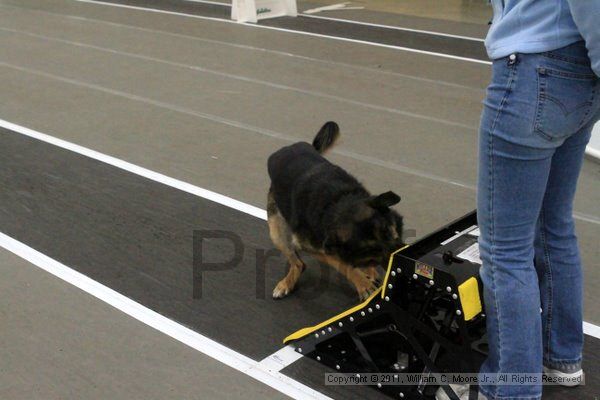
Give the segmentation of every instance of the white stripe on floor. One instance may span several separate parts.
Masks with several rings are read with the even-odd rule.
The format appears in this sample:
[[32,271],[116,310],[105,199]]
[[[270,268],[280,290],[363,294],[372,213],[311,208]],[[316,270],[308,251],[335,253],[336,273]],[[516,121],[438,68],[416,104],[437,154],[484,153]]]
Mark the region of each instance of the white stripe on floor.
[[477,130],[475,126],[447,120],[426,115],[384,106],[354,100],[344,97],[329,94],[271,82],[240,75],[232,74],[213,70],[194,65],[185,64],[134,53],[125,52],[108,48],[75,41],[67,40],[44,35],[40,35],[29,32],[0,26],[0,30],[44,40],[105,52],[125,57],[135,58],[180,68],[184,68],[202,73],[210,74],[226,78],[286,91],[290,91],[306,95],[335,101],[375,110],[429,121],[470,130]]
[[261,367],[270,371],[278,372],[284,368],[290,365],[302,357],[302,354],[296,352],[292,346],[289,345],[284,347],[278,351],[265,358],[259,363]]
[[152,180],[214,202],[218,203],[264,220],[267,220],[266,211],[256,207],[217,193],[167,176],[125,161],[55,137],[26,128],[0,119],[0,126],[4,128],[68,150],[102,162]]
[[[484,39],[480,38],[465,36],[433,31],[402,27],[395,25],[386,25],[354,20],[343,19],[323,16],[316,16],[306,12],[310,10],[306,10],[298,14],[301,16],[311,18],[327,20],[352,24],[369,26],[394,30],[397,30],[424,34],[429,35],[453,38],[471,41],[484,42]],[[205,0],[184,0],[188,2],[210,4],[231,8],[231,4],[221,2]],[[330,11],[325,7],[332,7],[330,6],[326,6],[313,9],[314,10]],[[345,7],[340,7],[342,10],[355,9],[347,6]]]
[[[177,33],[156,29],[150,29],[132,25],[128,25],[69,14],[64,14],[41,10],[26,9],[30,13],[37,13],[92,23],[111,26],[148,33],[164,35],[172,37],[206,43],[214,44],[252,51],[259,51],[264,53],[304,60],[316,63],[345,68],[372,73],[379,74],[436,85],[440,85],[460,89],[474,91],[483,94],[485,89],[434,79],[427,78],[366,66],[362,66],[315,58],[287,52],[236,43],[210,39]],[[0,8],[7,8],[23,10],[22,8],[10,5],[0,4]]]
[[314,33],[302,31],[248,23],[239,23],[231,20],[183,13],[151,8],[112,3],[94,0],[73,0],[78,2],[92,4],[143,11],[148,12],[179,16],[191,18],[237,24],[249,27],[272,30],[322,38],[367,45],[409,52],[432,56],[487,65],[493,64],[488,61],[465,57],[456,56],[448,54],[415,49],[399,46],[385,44],[342,37]]
[[[239,371],[295,399],[303,399],[326,400],[330,398],[301,383],[282,374],[272,363],[255,361],[243,355],[169,319],[107,287],[72,269],[20,242],[0,232],[0,246],[53,275],[65,281],[147,325],[210,357]],[[289,349],[284,348],[284,352],[280,351],[274,354],[287,354]],[[288,362],[292,360],[288,355],[283,361]]]

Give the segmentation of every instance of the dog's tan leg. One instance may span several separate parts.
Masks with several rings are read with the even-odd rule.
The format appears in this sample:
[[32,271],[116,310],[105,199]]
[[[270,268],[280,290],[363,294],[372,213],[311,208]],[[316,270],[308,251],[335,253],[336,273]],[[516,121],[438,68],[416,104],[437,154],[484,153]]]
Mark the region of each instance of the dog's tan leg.
[[367,279],[377,285],[380,281],[380,275],[377,267],[375,266],[371,266],[373,267],[363,268],[358,268],[359,272],[363,273]]
[[292,236],[289,228],[286,222],[279,212],[274,212],[268,216],[269,229],[271,238],[274,244],[288,260],[290,267],[288,273],[285,278],[278,283],[273,291],[272,298],[282,298],[288,295],[295,287],[301,274],[305,270],[305,265],[298,255],[295,247],[292,241]]
[[370,267],[365,269],[355,268],[343,262],[337,258],[327,255],[319,254],[315,256],[318,260],[331,266],[348,279],[355,287],[358,293],[360,300],[366,300],[377,288],[377,283],[379,276],[376,267]]
[[273,291],[272,296],[275,299],[283,298],[293,291],[298,281],[300,276],[305,268],[304,264],[300,265],[290,264],[290,268],[286,277],[279,282],[276,286]]

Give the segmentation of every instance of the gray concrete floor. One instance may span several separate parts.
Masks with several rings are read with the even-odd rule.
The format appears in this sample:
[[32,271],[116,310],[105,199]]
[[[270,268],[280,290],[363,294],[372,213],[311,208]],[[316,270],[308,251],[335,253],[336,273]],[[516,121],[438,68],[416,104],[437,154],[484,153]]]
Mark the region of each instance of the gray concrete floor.
[[[354,173],[373,191],[396,190],[404,199],[398,208],[406,217],[406,225],[420,236],[475,208],[476,143],[479,115],[490,66],[395,50],[212,21],[59,0],[0,0],[0,83],[0,118],[103,152],[263,208],[267,186],[266,158],[272,151],[292,140],[310,140],[323,122],[335,119],[342,128],[343,140],[331,159]],[[586,271],[586,320],[600,324],[595,294],[600,286],[598,237],[600,233],[600,164],[586,160],[576,201],[577,224]],[[58,328],[48,334],[60,335]]]
[[161,399],[283,399],[287,397],[241,373],[170,338],[21,259],[0,248],[0,317],[2,324],[0,331],[0,398],[5,400],[62,399]]

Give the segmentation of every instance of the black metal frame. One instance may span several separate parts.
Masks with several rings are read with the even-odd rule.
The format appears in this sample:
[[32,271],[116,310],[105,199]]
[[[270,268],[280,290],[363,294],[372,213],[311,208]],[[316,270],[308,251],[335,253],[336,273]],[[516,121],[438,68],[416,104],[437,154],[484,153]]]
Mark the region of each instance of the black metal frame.
[[[380,384],[374,387],[393,398],[417,399],[421,400],[433,398],[439,386],[428,385],[427,376],[432,373],[457,372],[476,373],[485,357],[485,315],[480,313],[466,322],[458,288],[461,283],[472,276],[478,279],[478,265],[449,257],[438,257],[441,263],[433,262],[446,248],[439,244],[456,233],[476,224],[476,213],[470,213],[392,256],[383,287],[370,300],[351,313],[343,313],[340,317],[300,338],[291,341],[297,351],[326,365],[338,372],[362,374],[367,373],[394,373],[405,372],[421,374],[421,381],[414,385]],[[453,390],[447,384],[444,388],[450,400],[459,400]],[[475,386],[470,393],[470,399],[476,399],[477,391]],[[417,266],[431,268],[424,273]]]

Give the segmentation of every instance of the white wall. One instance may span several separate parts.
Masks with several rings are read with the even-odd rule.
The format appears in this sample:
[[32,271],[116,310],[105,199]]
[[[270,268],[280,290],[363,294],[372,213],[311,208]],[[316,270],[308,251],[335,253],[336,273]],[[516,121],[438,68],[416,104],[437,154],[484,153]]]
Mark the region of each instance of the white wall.
[[600,159],[600,122],[598,122],[595,126],[593,131],[591,140],[587,147],[586,152],[588,154]]

